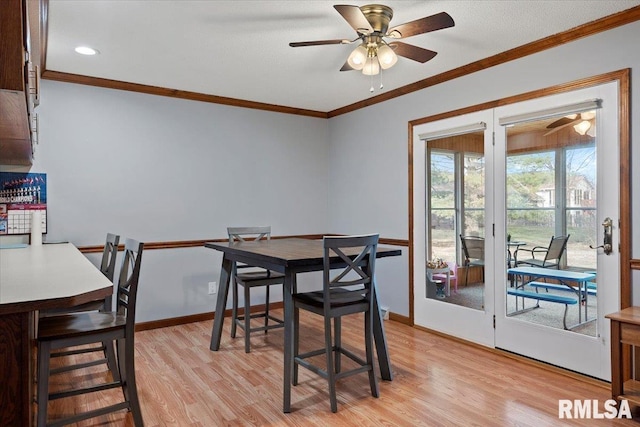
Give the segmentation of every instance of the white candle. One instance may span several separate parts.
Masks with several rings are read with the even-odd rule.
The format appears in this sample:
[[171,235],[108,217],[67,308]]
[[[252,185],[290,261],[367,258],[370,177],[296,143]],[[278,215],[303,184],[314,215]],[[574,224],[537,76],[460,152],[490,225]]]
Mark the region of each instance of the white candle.
[[30,241],[31,245],[36,246],[42,244],[42,216],[40,210],[33,210],[31,216],[31,236]]

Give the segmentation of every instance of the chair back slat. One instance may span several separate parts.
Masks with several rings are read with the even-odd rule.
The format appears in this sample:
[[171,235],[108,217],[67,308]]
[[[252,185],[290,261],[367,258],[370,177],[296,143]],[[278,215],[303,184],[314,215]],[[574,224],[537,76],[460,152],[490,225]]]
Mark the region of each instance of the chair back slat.
[[552,260],[559,260],[562,256],[566,248],[567,242],[570,235],[562,236],[552,237],[545,257],[545,261]]
[[473,259],[484,260],[485,241],[484,238],[475,236],[464,236],[460,235],[462,247],[465,258],[467,261]]
[[133,328],[135,324],[135,311],[141,261],[143,249],[143,243],[137,241],[132,239],[126,239],[118,283],[117,300],[117,304],[116,311],[120,314],[126,315],[127,328]]
[[113,282],[114,275],[117,255],[120,236],[108,232],[103,252],[101,263],[100,270],[109,280]]
[[270,240],[271,232],[271,226],[261,226],[257,227],[228,227],[227,230],[230,242],[238,241],[243,242],[249,240]]

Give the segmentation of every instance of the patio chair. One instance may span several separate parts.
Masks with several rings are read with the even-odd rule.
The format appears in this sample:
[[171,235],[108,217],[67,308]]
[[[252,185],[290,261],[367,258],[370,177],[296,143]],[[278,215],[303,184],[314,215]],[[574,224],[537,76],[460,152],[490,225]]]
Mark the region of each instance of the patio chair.
[[[531,249],[519,248],[516,252],[517,266],[526,265],[544,268],[554,268],[559,269],[561,259],[566,249],[568,238],[569,240],[570,235],[564,236],[552,237],[548,247],[541,246],[537,246]],[[525,252],[531,257],[523,260],[519,255],[520,251]],[[535,258],[537,254],[539,258]]]
[[485,239],[477,236],[466,236],[460,235],[464,258],[464,265],[466,269],[465,276],[465,287],[468,283],[468,277],[469,267],[474,266],[480,266],[482,269],[482,282],[484,282],[484,255]]

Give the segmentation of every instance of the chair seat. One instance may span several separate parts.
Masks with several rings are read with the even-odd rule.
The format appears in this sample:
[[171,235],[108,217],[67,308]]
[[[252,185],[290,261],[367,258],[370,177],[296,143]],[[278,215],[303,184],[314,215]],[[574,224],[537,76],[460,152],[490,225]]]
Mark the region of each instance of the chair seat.
[[49,341],[75,337],[79,337],[85,335],[94,335],[99,332],[109,332],[124,328],[126,321],[126,316],[110,312],[88,312],[65,315],[48,317],[40,319],[38,331],[38,340],[43,341]]
[[[339,290],[332,290],[330,294],[330,300],[331,306],[336,307],[351,305],[360,302],[367,303],[365,292],[361,291],[350,291],[338,289]],[[312,291],[314,292],[302,293],[294,295],[294,301],[304,303],[314,307],[323,308],[324,302],[324,296],[322,291]]]
[[254,286],[261,286],[271,284],[282,284],[284,279],[284,275],[278,272],[261,270],[263,271],[256,271],[240,273],[236,275],[236,280],[239,284],[243,285]]

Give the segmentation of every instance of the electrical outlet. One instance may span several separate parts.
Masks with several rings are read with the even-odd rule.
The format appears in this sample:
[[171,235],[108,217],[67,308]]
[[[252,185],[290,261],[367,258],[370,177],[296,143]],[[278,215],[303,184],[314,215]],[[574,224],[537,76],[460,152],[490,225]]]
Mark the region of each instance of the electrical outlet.
[[218,287],[216,282],[209,282],[208,285],[208,294],[216,294],[218,290]]

